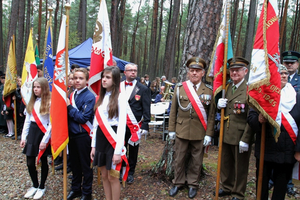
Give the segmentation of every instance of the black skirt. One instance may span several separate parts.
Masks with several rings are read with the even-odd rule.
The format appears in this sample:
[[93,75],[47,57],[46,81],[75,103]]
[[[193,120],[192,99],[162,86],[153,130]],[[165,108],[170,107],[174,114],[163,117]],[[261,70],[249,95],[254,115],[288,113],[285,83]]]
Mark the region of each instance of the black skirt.
[[[39,151],[39,146],[43,137],[44,137],[44,133],[43,133],[35,122],[31,122],[28,135],[27,136],[27,141],[25,146],[23,150],[23,153],[27,156],[32,156],[36,157],[38,155]],[[45,151],[42,156],[46,156],[51,155],[51,148],[49,144],[47,148]]]
[[[105,165],[107,170],[111,170],[112,163],[112,159],[114,154],[114,149],[105,136],[102,131],[100,127],[98,126],[96,134],[96,146],[94,159],[93,164],[95,166],[101,167]],[[117,126],[112,126],[113,129],[116,133],[117,129]]]

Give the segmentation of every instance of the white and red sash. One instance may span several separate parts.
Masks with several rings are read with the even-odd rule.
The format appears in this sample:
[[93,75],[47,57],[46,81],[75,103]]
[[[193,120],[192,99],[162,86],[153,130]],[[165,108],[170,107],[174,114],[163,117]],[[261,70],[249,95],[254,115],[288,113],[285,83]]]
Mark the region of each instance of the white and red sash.
[[[116,148],[116,144],[117,138],[116,140],[117,135],[109,124],[106,118],[103,114],[103,112],[99,111],[99,108],[98,108],[95,113],[96,121],[97,119],[98,124],[102,131],[105,136],[114,149]],[[126,155],[126,149],[123,144],[123,146],[121,156],[121,161],[120,163],[116,165],[112,163],[111,169],[119,172],[122,173],[123,181],[125,182],[127,179],[129,170],[129,166],[128,161]],[[122,169],[122,162],[123,160],[126,164],[126,167],[123,167]],[[118,177],[115,178],[119,178],[119,175]]]
[[[93,126],[91,122],[89,121],[88,121],[84,124],[80,124],[89,134],[90,138],[92,138],[92,136],[93,132],[91,131],[93,128]],[[78,109],[75,102],[74,96],[74,92],[73,91],[70,95],[70,104],[75,108],[78,110]]]
[[193,88],[190,83],[189,85],[186,81],[182,83],[184,89],[191,103],[199,118],[205,130],[207,129],[207,115],[205,110],[194,88]]
[[[131,136],[128,142],[128,144],[132,145],[133,146],[140,143],[140,136],[138,133],[141,126],[142,119],[139,123],[136,119],[132,111],[130,106],[129,105],[128,101],[131,95],[127,95],[128,99],[127,100],[126,110],[127,114],[127,119],[126,123],[131,132]],[[120,88],[121,92],[125,92],[125,81],[124,81],[120,83]]]
[[[32,112],[32,116],[33,116],[36,123],[40,129],[44,134],[47,132],[47,128],[46,127],[47,125],[42,123],[39,117],[34,108],[33,108]],[[46,145],[46,148],[42,150],[39,150],[37,161],[37,164],[39,164],[40,159],[43,154],[51,142],[51,137]]]

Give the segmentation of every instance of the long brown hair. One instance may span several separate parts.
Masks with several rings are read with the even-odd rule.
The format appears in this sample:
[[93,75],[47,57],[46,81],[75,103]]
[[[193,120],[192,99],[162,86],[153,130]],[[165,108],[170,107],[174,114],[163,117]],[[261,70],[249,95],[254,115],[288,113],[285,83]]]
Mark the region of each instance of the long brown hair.
[[[50,106],[51,96],[47,79],[43,77],[39,77],[41,78],[37,78],[34,82],[37,82],[40,84],[41,88],[41,102],[40,111],[39,111],[41,115],[49,114],[50,110]],[[26,112],[30,114],[31,114],[37,97],[34,93],[33,86],[34,88],[34,83],[32,85],[32,92],[30,100],[27,106],[26,107]]]
[[[120,91],[120,71],[118,67],[110,66],[104,69],[101,74],[101,80],[103,77],[105,72],[111,72],[112,74],[112,79],[113,83],[111,93],[108,106],[109,108],[108,112],[110,120],[111,119],[114,117],[118,117],[118,99]],[[101,85],[99,96],[99,98],[94,107],[94,111],[95,110],[102,104],[106,91],[106,89]]]

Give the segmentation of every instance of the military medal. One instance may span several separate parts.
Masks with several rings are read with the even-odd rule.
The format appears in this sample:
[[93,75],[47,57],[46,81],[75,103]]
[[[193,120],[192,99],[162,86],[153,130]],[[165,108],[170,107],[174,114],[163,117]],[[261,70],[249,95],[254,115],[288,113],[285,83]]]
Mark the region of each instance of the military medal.
[[245,111],[244,107],[245,109],[245,104],[241,104],[241,109],[242,107],[241,112],[244,113]]
[[237,104],[237,100],[234,104],[234,110],[233,111],[235,115],[237,111],[236,112]]
[[237,105],[238,106],[237,113],[238,114],[242,113],[241,112],[240,107],[241,109],[241,105],[239,101]]

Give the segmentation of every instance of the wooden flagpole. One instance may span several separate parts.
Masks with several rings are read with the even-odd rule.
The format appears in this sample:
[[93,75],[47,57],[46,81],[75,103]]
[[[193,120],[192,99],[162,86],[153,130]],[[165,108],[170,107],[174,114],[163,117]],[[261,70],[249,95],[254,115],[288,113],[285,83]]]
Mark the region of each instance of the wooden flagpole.
[[[262,124],[261,137],[260,155],[259,166],[259,173],[257,186],[257,190],[256,199],[259,200],[261,199],[261,197],[262,184],[263,174],[264,161],[265,147],[265,123]],[[263,37],[265,54],[267,54],[267,38],[266,33],[267,29],[266,25],[267,21],[267,9],[268,1],[266,0],[264,1],[263,10],[264,8],[263,20]],[[264,59],[268,59],[266,55]],[[266,67],[268,67],[267,63],[269,62],[266,62]]]
[[[226,84],[227,68],[228,40],[229,27],[228,26],[230,17],[229,14],[229,4],[227,0],[226,3],[226,22],[225,26],[226,30],[225,43],[224,55],[223,70],[223,75],[222,94],[222,98],[225,98],[226,88]],[[223,140],[224,120],[225,108],[222,108],[221,111],[220,129],[219,140],[219,148],[218,157],[217,176],[216,184],[215,199],[217,200],[219,196],[220,175],[221,167],[221,160],[222,150]]]
[[15,134],[15,140],[17,140],[17,106],[16,101],[16,97],[15,95],[14,102],[14,120],[15,124],[14,122]]
[[[71,6],[68,2],[65,6],[66,12],[66,18],[67,16],[66,25],[66,31],[65,48],[65,73],[66,85],[66,90],[67,88],[68,78],[68,74],[69,66],[68,68],[69,62],[68,64],[69,59],[68,54],[68,46],[69,28],[69,14]],[[63,176],[64,194],[64,200],[67,200],[67,148],[65,148],[63,152]]]

